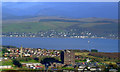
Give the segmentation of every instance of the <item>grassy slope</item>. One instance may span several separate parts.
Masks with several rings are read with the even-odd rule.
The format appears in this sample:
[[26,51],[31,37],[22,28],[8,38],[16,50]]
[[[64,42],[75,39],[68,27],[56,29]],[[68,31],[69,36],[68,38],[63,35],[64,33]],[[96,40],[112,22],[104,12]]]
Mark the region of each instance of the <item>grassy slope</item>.
[[34,19],[19,20],[11,20],[4,22],[3,23],[3,32],[34,32],[45,31],[54,29],[55,30],[60,31],[64,31],[68,28],[71,27],[75,26],[74,27],[82,28],[91,29],[89,28],[94,29],[95,32],[96,28],[98,30],[102,30],[104,29],[106,31],[113,30],[114,32],[115,28],[116,26],[117,28],[116,20],[104,19],[93,18],[79,19],[58,19],[60,18],[56,19],[50,19],[52,18],[44,19],[39,19],[35,18],[37,19],[32,18]]
[[89,55],[89,52],[86,52],[82,53],[76,52],[75,55],[80,55],[84,57],[87,57],[93,59],[99,60],[100,62],[108,64],[111,63],[115,64],[115,61],[111,59],[108,61],[104,61],[104,58],[93,56]]
[[0,64],[5,65],[13,65],[12,60],[7,60],[9,61],[0,61]]
[[50,21],[52,22],[33,22],[21,23],[13,24],[3,25],[3,32],[35,32],[42,31],[46,31],[50,29],[64,28],[73,24],[75,23],[67,22],[54,22]]
[[31,60],[27,61],[19,61],[22,63],[41,63],[38,61],[34,60]]

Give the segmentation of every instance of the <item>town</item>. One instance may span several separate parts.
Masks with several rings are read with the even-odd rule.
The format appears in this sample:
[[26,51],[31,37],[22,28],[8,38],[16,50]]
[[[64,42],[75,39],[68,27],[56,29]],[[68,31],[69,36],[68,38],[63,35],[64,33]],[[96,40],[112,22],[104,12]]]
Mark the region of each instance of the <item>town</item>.
[[97,51],[99,50],[94,49],[90,51],[88,50],[50,50],[39,48],[25,48],[21,46],[22,47],[18,48],[14,46],[3,46],[2,49],[2,54],[1,52],[2,57],[0,59],[1,64],[0,69],[5,70],[42,70],[57,71],[61,71],[65,70],[72,71],[81,71],[79,72],[85,71],[89,71],[87,72],[95,71],[104,72],[102,71],[109,72],[115,72],[120,71],[120,65],[118,53],[101,53]]
[[54,30],[42,31],[34,33],[30,32],[26,33],[12,32],[6,32],[2,33],[2,36],[0,37],[35,37],[50,38],[102,38],[107,39],[105,38],[114,39],[118,39],[118,35],[116,34],[114,34],[110,33],[112,34],[109,33],[108,35],[104,35],[103,33],[103,35],[97,34],[87,31],[81,31],[80,33],[78,29],[71,29],[67,32],[58,32]]

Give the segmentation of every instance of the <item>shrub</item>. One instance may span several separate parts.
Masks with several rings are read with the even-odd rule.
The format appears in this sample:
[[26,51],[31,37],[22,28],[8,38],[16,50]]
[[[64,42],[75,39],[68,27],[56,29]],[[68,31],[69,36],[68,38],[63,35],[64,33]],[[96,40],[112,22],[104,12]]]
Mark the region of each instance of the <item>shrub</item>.
[[13,64],[18,67],[22,67],[22,64],[20,62],[15,59],[14,61],[13,59]]

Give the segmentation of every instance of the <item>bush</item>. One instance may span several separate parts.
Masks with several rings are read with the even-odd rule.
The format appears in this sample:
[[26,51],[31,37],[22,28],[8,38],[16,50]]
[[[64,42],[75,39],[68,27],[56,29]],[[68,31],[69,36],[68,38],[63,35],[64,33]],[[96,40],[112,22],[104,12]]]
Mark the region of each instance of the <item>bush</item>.
[[34,58],[34,60],[39,61],[39,58]]
[[14,61],[13,59],[13,64],[18,67],[22,67],[22,64],[20,62],[15,59]]
[[4,53],[9,53],[9,51],[5,48],[3,48],[2,51]]

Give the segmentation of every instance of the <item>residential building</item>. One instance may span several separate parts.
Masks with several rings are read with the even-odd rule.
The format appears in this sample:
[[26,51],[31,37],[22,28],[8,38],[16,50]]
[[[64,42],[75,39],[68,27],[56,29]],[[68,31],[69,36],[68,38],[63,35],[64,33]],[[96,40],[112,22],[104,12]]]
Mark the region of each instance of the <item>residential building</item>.
[[75,65],[75,53],[73,51],[69,50],[65,50],[61,52],[61,59],[63,64],[65,64],[69,65],[70,64]]

